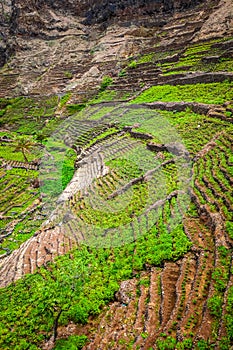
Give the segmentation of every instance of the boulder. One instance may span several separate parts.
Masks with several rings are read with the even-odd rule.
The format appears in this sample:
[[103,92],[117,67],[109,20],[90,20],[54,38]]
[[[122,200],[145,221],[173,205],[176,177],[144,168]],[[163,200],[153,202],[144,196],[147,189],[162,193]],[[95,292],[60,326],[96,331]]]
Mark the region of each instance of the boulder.
[[133,299],[135,292],[135,281],[133,280],[126,280],[128,281],[123,281],[120,286],[120,288],[116,294],[115,295],[116,300],[121,303],[127,305]]

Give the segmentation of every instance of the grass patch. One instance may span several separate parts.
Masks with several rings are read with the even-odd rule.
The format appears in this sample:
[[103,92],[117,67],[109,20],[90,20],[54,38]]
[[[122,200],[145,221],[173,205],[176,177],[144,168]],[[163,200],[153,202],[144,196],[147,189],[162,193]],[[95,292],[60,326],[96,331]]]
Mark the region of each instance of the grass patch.
[[62,170],[62,188],[64,189],[73,177],[75,170],[74,164],[77,157],[76,152],[72,149],[68,149],[70,150],[67,150],[65,155]]
[[79,112],[85,108],[86,106],[86,104],[71,104],[69,105],[66,106],[67,111],[68,109],[69,115],[73,115],[74,113]]
[[59,105],[61,109],[69,100],[71,96],[71,93],[69,92],[67,93],[60,98],[60,102]]
[[105,90],[105,91],[100,92],[94,99],[89,102],[89,104],[95,104],[100,103],[106,101],[111,101],[115,99],[116,99],[117,94],[116,91]]
[[154,86],[145,91],[130,103],[137,103],[161,101],[166,102],[177,102],[181,101],[190,102],[197,102],[211,104],[221,104],[227,101],[232,99],[233,91],[233,82],[224,81],[226,82],[218,83],[200,84],[180,85],[172,86],[170,85]]
[[53,96],[49,98],[47,97],[40,97],[39,99],[26,97],[20,97],[9,99],[0,99],[0,104],[2,111],[0,118],[0,126],[2,127],[7,126],[11,128],[11,131],[17,131],[28,135],[36,133],[36,130],[39,130],[44,127],[45,121],[49,119],[54,117],[55,110],[57,106],[58,102],[57,96]]

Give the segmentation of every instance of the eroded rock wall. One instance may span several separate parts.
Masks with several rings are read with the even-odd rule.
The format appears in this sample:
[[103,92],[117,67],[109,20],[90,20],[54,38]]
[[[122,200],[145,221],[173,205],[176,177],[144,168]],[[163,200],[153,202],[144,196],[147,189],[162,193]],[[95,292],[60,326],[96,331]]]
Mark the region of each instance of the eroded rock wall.
[[12,2],[14,1],[8,0],[1,0],[0,3],[0,67],[4,65],[7,59],[10,54],[10,47],[9,40],[10,28],[12,20]]
[[93,1],[89,1],[89,8],[87,8],[86,17],[85,23],[90,24],[97,22],[98,23],[105,22],[110,20],[115,17],[119,17],[121,18],[125,16],[137,17],[145,15],[149,16],[153,16],[157,14],[171,14],[176,11],[180,11],[191,8],[204,1],[201,0],[188,1],[182,0],[154,0],[150,1],[146,0],[114,0],[110,2],[107,0],[102,0],[97,3]]

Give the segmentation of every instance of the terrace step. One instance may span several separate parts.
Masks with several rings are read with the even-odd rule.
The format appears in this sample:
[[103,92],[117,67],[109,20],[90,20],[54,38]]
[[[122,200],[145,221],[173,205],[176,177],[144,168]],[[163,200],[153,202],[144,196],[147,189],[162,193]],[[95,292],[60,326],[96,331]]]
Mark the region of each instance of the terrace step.
[[[205,308],[206,293],[208,294],[209,287],[211,274],[214,264],[214,258],[213,253],[209,253],[206,255],[203,250],[198,257],[197,262],[197,267],[195,271],[195,274],[191,290],[188,296],[187,305],[185,309],[185,313],[179,325],[181,333],[184,334],[186,330],[187,325],[191,324],[190,330],[196,333],[200,328],[202,324],[203,311]],[[207,337],[210,336],[210,330],[209,329],[205,336]]]
[[179,277],[176,284],[176,300],[173,311],[167,324],[164,326],[163,331],[170,333],[172,329],[175,336],[179,335],[179,327],[174,328],[174,324],[175,320],[179,320],[183,318],[188,307],[188,302],[189,296],[192,290],[193,285],[193,281],[195,277],[196,269],[197,267],[195,257],[191,254],[187,254],[182,260],[180,266],[180,270]]
[[160,308],[161,322],[161,327],[165,327],[164,326],[169,320],[173,310],[175,306],[176,296],[176,284],[178,280],[179,274],[179,266],[175,263],[165,263],[165,265],[162,273],[161,276],[162,299]]
[[54,259],[58,255],[63,255],[77,245],[77,239],[72,230],[67,225],[61,229],[58,225],[56,228],[39,232],[21,245],[19,249],[14,251],[11,255],[2,260],[0,264],[1,271],[0,286],[3,287],[20,278],[26,273],[32,273],[39,267]]
[[[220,321],[220,325],[218,333],[218,339],[222,339],[223,337],[227,336],[226,323],[226,319],[227,307],[229,307],[228,297],[230,288],[232,288],[233,286],[233,274],[230,274],[226,289],[224,294],[223,301],[222,312],[222,316]],[[232,267],[232,260],[231,262],[231,269]]]
[[147,312],[145,313],[147,316],[145,320],[145,325],[144,330],[148,335],[148,339],[147,337],[144,341],[143,348],[148,349],[154,345],[157,334],[160,327],[161,321],[159,311],[159,306],[161,303],[160,279],[161,275],[161,269],[157,268],[152,268],[151,271],[150,275],[149,298],[149,302],[147,305]]
[[13,73],[9,74],[2,74],[0,78],[0,98],[4,98],[7,94],[7,96],[11,96],[12,94],[12,90],[17,86],[17,82],[19,75],[16,73]]
[[204,72],[202,73],[181,74],[181,77],[176,77],[176,75],[172,76],[165,76],[161,77],[162,82],[160,80],[159,85],[169,84],[172,85],[179,85],[194,84],[205,83],[222,82],[228,79],[233,82],[233,73],[224,72],[220,72],[220,73],[216,72],[206,73]]
[[[151,273],[142,273],[138,282],[136,278],[122,282],[119,290],[116,294],[117,301],[111,304],[109,308],[100,322],[96,334],[91,336],[91,341],[88,345],[84,346],[84,350],[90,350],[96,347],[101,347],[101,349],[108,349],[110,343],[112,349],[125,349],[125,344],[129,344],[131,342],[136,346],[144,346],[145,339],[142,336],[143,332],[147,331],[146,325],[148,324],[147,319],[156,319],[159,323],[158,318],[155,314],[157,295],[156,291],[157,287],[157,281],[160,271],[156,269],[152,269]],[[143,285],[143,281],[147,279],[153,282],[150,291],[150,296],[148,287]],[[144,315],[148,313],[148,318],[144,319]],[[147,302],[147,298],[151,298],[148,304]]]
[[38,170],[38,164],[34,163],[16,161],[12,160],[8,160],[1,158],[2,162],[2,167],[4,167],[8,169],[9,170],[11,168],[20,168],[28,170]]

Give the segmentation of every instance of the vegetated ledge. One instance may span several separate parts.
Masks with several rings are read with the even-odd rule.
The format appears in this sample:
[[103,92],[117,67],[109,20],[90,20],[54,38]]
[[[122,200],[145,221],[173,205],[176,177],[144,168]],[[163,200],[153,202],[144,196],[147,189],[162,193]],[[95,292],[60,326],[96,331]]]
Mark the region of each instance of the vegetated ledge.
[[[192,110],[194,113],[207,115],[210,111],[210,110],[214,110],[219,107],[219,105],[202,103],[196,102],[182,102],[184,101],[176,102],[171,102],[155,101],[155,102],[133,103],[123,104],[125,107],[127,104],[127,108],[137,109],[144,108],[154,109],[158,110],[175,111],[180,112],[184,111],[188,109]],[[113,105],[113,101],[108,105]]]
[[170,159],[160,164],[155,168],[148,171],[143,175],[139,177],[135,178],[130,181],[125,185],[121,188],[115,191],[108,196],[107,199],[112,199],[122,194],[128,190],[131,187],[136,184],[149,181],[155,172],[159,170],[161,168],[169,164],[173,164],[175,162],[174,159]]
[[219,105],[214,104],[210,104],[195,102],[182,102],[184,101],[176,102],[168,102],[158,101],[152,102],[134,103],[124,100],[125,101],[108,101],[102,102],[97,105],[102,106],[116,106],[120,103],[122,102],[122,106],[125,107],[135,109],[146,108],[160,110],[174,111],[181,112],[186,110],[187,109],[191,109],[194,113],[207,115],[210,111],[219,108]]
[[187,109],[191,109],[194,113],[207,115],[209,111],[214,109],[217,106],[213,104],[208,104],[193,102],[167,102],[155,101],[157,102],[147,103],[142,103],[141,106],[146,107],[152,109],[164,110],[171,111],[175,111],[179,112],[184,111]]
[[172,154],[176,156],[180,156],[184,158],[186,161],[190,161],[191,159],[189,153],[181,143],[177,142],[173,142],[165,144],[162,144],[151,142],[146,145],[149,150],[153,152],[162,152],[167,151]]
[[212,117],[218,119],[225,120],[223,121],[233,122],[233,118],[232,117],[228,117],[223,114],[224,110],[227,111],[227,105],[229,102],[226,103],[221,106],[213,104],[206,104],[194,102],[165,102],[157,101],[155,102],[142,104],[143,107],[146,107],[151,109],[162,110],[180,112],[185,111],[188,109],[192,110],[194,113],[199,114],[207,115],[208,117]]
[[191,72],[179,77],[167,76],[161,76],[158,85],[163,85],[167,84],[172,85],[187,85],[205,83],[211,83],[224,82],[225,80],[232,81],[233,81],[233,74],[229,72],[210,72],[212,73],[206,72]]
[[150,134],[141,132],[133,131],[134,126],[126,126],[122,129],[125,131],[129,133],[131,137],[138,139],[147,140],[152,140],[153,138],[154,137]]

